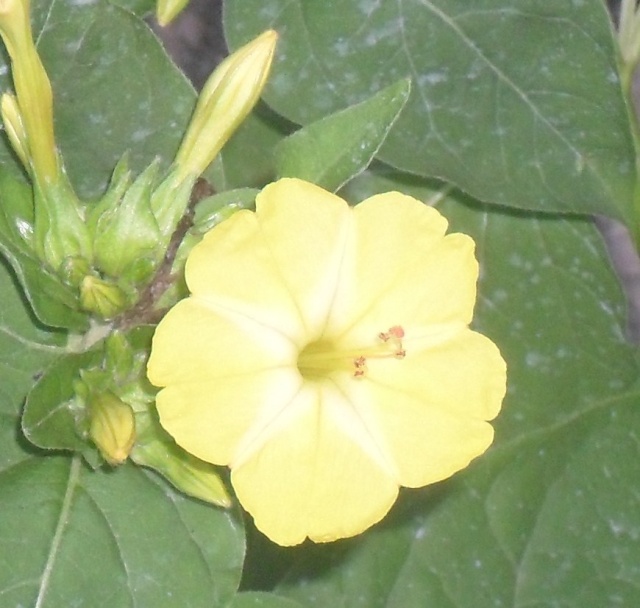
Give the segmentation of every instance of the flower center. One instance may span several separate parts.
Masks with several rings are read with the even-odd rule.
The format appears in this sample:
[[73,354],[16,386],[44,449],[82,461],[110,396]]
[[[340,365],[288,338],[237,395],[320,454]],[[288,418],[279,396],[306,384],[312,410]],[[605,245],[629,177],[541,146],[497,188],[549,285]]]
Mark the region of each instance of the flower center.
[[307,380],[323,378],[336,371],[348,371],[356,378],[360,378],[367,374],[367,359],[391,358],[402,359],[406,354],[401,341],[405,333],[401,326],[395,326],[386,331],[378,334],[374,343],[370,346],[348,350],[338,349],[331,340],[322,339],[312,342],[302,349],[298,357],[298,368],[302,376]]

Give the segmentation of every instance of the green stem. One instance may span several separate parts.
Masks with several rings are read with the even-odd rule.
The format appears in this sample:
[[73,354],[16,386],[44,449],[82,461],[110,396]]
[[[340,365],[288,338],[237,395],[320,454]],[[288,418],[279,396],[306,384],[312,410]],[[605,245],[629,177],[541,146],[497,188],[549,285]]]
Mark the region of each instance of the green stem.
[[72,505],[74,493],[77,486],[80,474],[81,458],[78,454],[72,457],[66,489],[56,527],[49,552],[41,578],[37,597],[34,608],[41,608],[44,604],[56,558],[59,553],[60,548],[64,531],[68,524],[68,520]]

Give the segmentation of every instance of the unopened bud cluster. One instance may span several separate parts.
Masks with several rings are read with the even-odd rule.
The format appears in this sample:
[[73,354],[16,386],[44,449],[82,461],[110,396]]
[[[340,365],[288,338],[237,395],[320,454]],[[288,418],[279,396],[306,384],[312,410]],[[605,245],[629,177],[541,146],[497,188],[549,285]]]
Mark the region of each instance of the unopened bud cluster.
[[149,283],[163,260],[175,229],[186,211],[194,182],[207,167],[258,100],[271,65],[277,36],[273,31],[266,32],[226,59],[211,76],[199,99],[190,124],[173,163],[163,175],[157,161],[137,176],[132,175],[125,155],[115,169],[108,190],[97,203],[86,204],[78,199],[67,177],[55,143],[53,124],[53,98],[50,83],[34,44],[29,18],[29,0],[0,0],[0,33],[10,56],[15,93],[4,92],[0,101],[2,118],[9,141],[31,179],[33,199],[32,251],[34,255],[76,293],[78,308],[102,319],[111,319],[135,304],[143,286]]

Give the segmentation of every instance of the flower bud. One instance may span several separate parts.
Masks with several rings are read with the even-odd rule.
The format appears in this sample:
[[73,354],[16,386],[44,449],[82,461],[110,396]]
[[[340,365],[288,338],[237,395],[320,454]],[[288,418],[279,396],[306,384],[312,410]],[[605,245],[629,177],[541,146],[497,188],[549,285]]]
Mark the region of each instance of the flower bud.
[[113,191],[111,187],[105,196],[109,199],[107,205],[101,206],[99,216],[92,219],[94,261],[97,268],[109,276],[119,278],[134,284],[139,284],[149,278],[164,252],[159,245],[161,233],[151,207],[151,199],[159,165],[153,163],[132,184],[128,184],[128,171],[124,179],[118,179],[114,171],[116,196],[112,196]]
[[198,177],[212,161],[233,133],[257,103],[266,82],[274,55],[278,34],[273,30],[268,30],[255,39],[226,58],[215,70],[205,85],[200,95],[192,118],[175,160],[176,170],[175,180],[181,181],[190,176]]
[[619,16],[618,37],[618,43],[621,59],[620,74],[624,89],[629,89],[632,83],[633,74],[636,66],[640,58],[640,13],[635,0],[622,0]]
[[103,319],[110,319],[114,317],[125,309],[128,303],[126,295],[119,286],[89,274],[83,277],[83,279],[80,285],[80,304],[83,309],[97,315]]
[[83,258],[87,261],[91,259],[91,244],[88,230],[78,205],[78,200],[63,174],[63,178],[54,183],[43,184],[37,179],[34,184],[34,248],[37,255],[55,271],[59,273],[68,258]]
[[158,0],[156,7],[156,18],[160,26],[164,27],[170,23],[185,7],[188,3],[189,0]]
[[122,401],[112,393],[108,391],[103,393],[94,394],[88,405],[90,413],[89,435],[107,462],[112,465],[120,464],[127,459],[134,443],[136,435],[134,414],[130,406]]
[[29,167],[29,162],[28,141],[16,97],[8,93],[4,93],[0,101],[3,124],[11,145],[24,167]]
[[136,443],[131,452],[131,458],[136,464],[154,469],[162,475],[178,489],[188,495],[222,507],[228,507],[232,504],[226,489],[214,466],[199,459],[186,452],[176,444],[170,436],[162,429],[157,421],[153,421],[149,415],[143,414],[137,414],[136,420],[140,429]]
[[[59,166],[54,137],[52,99],[52,93],[50,83],[34,44],[31,29],[29,12],[30,8],[29,0],[0,0],[0,33],[10,56],[12,67],[12,74],[17,101],[28,142],[28,163],[24,167],[33,175],[37,175],[41,181],[54,181],[58,178]],[[17,154],[22,157],[20,151],[16,150]]]

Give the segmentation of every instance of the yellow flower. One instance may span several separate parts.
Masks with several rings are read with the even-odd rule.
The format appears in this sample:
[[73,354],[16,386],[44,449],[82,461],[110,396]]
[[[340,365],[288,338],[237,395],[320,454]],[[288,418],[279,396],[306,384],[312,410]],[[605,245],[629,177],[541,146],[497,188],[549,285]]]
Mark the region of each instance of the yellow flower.
[[381,519],[394,503],[400,486],[420,487],[449,477],[487,449],[494,436],[489,420],[497,416],[505,390],[505,364],[492,341],[469,329],[475,300],[478,270],[472,238],[461,234],[445,234],[448,222],[436,210],[396,191],[375,196],[352,208],[336,196],[301,180],[283,179],[266,187],[256,199],[256,212],[241,211],[210,231],[187,259],[186,276],[191,296],[177,304],[165,317],[155,333],[148,369],[150,381],[163,388],[156,399],[162,425],[184,449],[204,460],[231,468],[231,481],[241,504],[252,514],[259,529],[280,545],[294,545],[307,538],[322,542],[358,534]]

